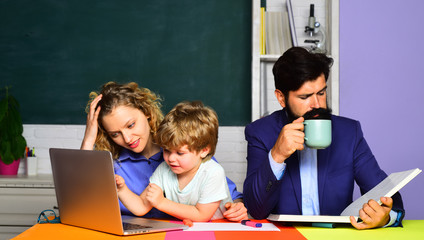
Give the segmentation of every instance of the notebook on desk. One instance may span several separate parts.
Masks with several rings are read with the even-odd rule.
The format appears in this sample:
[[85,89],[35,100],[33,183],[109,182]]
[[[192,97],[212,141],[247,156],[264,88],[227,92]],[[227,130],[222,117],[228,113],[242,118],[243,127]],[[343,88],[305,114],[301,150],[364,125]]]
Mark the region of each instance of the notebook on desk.
[[65,149],[50,148],[50,154],[54,183],[61,222],[65,224],[86,228],[119,235],[141,234],[145,233],[180,230],[187,229],[185,225],[131,216],[121,216],[116,186],[112,157],[109,151],[97,151]]
[[277,214],[270,214],[267,219],[272,221],[293,222],[301,222],[324,223],[350,223],[349,216],[354,216],[357,221],[359,212],[362,207],[364,203],[368,202],[371,198],[377,201],[381,206],[380,197],[391,197],[408,183],[419,174],[422,170],[417,168],[409,170],[390,174],[381,182],[373,188],[359,198],[353,202],[347,207],[344,210],[339,216],[317,215],[299,215]]

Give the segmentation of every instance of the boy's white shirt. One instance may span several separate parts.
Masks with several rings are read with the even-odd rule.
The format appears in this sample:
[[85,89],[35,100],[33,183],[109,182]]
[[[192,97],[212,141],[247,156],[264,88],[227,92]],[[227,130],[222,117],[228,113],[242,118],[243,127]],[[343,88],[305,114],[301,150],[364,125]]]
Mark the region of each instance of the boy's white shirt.
[[150,182],[155,184],[162,188],[167,199],[178,203],[195,206],[197,203],[206,204],[222,200],[217,210],[211,219],[223,219],[223,214],[226,210],[225,203],[232,202],[224,170],[219,164],[212,160],[208,160],[207,162],[202,162],[193,179],[186,185],[184,189],[180,190],[177,176],[164,161],[156,169],[150,178]]

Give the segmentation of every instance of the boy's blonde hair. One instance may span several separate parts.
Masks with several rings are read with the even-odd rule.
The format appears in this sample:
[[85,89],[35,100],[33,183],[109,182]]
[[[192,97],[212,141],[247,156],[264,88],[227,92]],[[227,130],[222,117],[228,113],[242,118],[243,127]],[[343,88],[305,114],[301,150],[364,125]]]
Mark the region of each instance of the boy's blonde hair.
[[116,144],[109,136],[102,126],[102,121],[103,117],[111,113],[117,106],[126,106],[135,108],[141,110],[148,120],[148,123],[150,127],[151,135],[153,138],[163,118],[163,114],[161,110],[161,98],[146,88],[139,87],[137,83],[133,82],[124,84],[120,84],[113,82],[108,82],[102,86],[100,93],[94,92],[90,92],[90,100],[86,108],[86,112],[88,113],[91,101],[100,94],[102,94],[102,98],[98,104],[101,108],[98,118],[98,132],[95,144],[95,150],[105,150],[110,151],[115,159],[118,159],[121,147]]
[[203,103],[199,101],[193,102],[183,102],[176,105],[165,117],[160,125],[156,135],[156,142],[165,149],[172,150],[187,145],[189,150],[199,153],[204,148],[209,147],[210,151],[204,160],[209,160],[214,155],[218,138],[218,118],[216,112],[211,108],[203,105]]

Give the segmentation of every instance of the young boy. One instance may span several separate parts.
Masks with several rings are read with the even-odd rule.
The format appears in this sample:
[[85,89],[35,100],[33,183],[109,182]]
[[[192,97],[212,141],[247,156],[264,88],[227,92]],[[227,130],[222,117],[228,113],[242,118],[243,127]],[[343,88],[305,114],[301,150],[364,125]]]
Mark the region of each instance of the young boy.
[[214,161],[209,161],[214,154],[218,138],[218,120],[215,111],[199,102],[182,102],[174,107],[165,117],[156,134],[156,142],[164,149],[163,153],[165,161],[158,166],[150,179],[150,183],[142,193],[138,196],[129,190],[121,176],[116,176],[118,195],[122,203],[134,214],[140,216],[145,214],[154,207],[163,212],[180,219],[189,219],[193,221],[206,221],[223,218],[224,206],[225,202],[232,202],[223,168]]

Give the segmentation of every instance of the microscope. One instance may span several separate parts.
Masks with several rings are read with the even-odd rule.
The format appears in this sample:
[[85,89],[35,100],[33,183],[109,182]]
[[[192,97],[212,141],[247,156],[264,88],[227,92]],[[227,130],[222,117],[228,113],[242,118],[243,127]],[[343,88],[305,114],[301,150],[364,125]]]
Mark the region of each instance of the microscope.
[[314,4],[310,4],[310,12],[307,26],[305,26],[305,33],[307,33],[309,37],[310,38],[303,41],[306,43],[312,43],[311,50],[310,49],[311,52],[322,53],[326,53],[325,45],[325,41],[326,39],[324,31],[322,29],[321,24],[317,21],[316,20],[314,14]]

